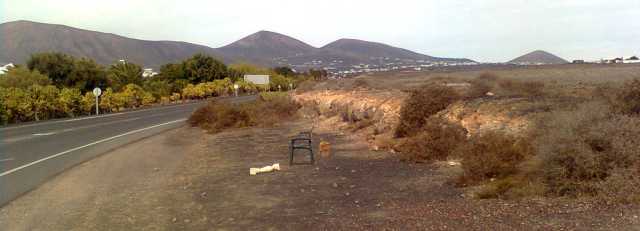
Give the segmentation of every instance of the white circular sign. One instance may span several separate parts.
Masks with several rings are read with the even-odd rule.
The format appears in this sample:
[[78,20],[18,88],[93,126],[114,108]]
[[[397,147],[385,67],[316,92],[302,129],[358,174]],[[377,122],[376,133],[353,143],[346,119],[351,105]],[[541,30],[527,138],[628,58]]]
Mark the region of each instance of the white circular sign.
[[100,88],[97,87],[93,89],[93,92],[94,96],[98,97],[100,96],[102,92]]
[[233,85],[234,89],[238,89],[239,87],[239,85],[237,84],[235,84]]

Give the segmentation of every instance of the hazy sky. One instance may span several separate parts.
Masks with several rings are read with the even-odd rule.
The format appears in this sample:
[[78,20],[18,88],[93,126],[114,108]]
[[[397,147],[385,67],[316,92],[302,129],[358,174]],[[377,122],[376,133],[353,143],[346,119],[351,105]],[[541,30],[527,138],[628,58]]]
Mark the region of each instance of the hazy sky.
[[157,0],[151,1],[120,0],[98,1],[76,0],[35,1],[25,0],[1,0],[0,5],[0,22],[24,20],[61,24],[92,30],[113,33],[129,37],[152,40],[179,40],[216,47],[222,46],[260,30],[270,30],[288,35],[318,47],[340,38],[353,38],[381,42],[434,56],[449,57],[465,57],[480,61],[507,61],[527,52],[538,49],[546,50],[567,59],[597,59],[604,57],[640,55],[640,0],[454,0],[395,0],[391,1],[359,0],[318,0],[314,1],[292,0],[237,0],[209,1],[187,0],[175,1]]

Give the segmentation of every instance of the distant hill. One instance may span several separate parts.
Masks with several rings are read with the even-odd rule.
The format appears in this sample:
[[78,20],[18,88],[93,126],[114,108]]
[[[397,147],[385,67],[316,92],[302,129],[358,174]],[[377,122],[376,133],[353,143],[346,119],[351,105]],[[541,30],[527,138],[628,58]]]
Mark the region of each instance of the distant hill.
[[302,69],[307,68],[334,68],[338,66],[345,67],[362,64],[374,64],[382,67],[389,63],[397,63],[399,59],[406,63],[428,62],[473,62],[467,59],[455,59],[434,57],[379,43],[352,39],[341,39],[320,48],[316,48],[296,39],[285,35],[267,31],[262,31],[255,33],[223,47],[215,48],[185,42],[171,41],[153,41],[134,39],[108,33],[80,29],[62,25],[41,23],[28,21],[15,21],[0,24],[0,62],[24,63],[31,54],[39,52],[63,52],[74,56],[91,58],[102,64],[107,65],[121,59],[129,60],[147,67],[157,68],[164,64],[180,61],[197,53],[203,53],[217,57],[228,63],[245,61],[266,66],[287,65]]
[[0,62],[7,62],[24,63],[32,53],[54,51],[68,54],[79,57],[87,57],[93,59],[102,64],[110,64],[121,59],[125,59],[151,67],[158,67],[163,64],[182,60],[196,53],[204,53],[219,57],[216,50],[209,47],[185,42],[165,41],[149,41],[134,39],[112,34],[74,28],[62,25],[48,24],[26,21],[17,21],[0,24]]
[[230,44],[217,49],[223,56],[231,58],[235,60],[262,63],[268,63],[277,58],[299,56],[312,53],[316,48],[294,38],[274,32],[266,31],[260,31]]
[[508,63],[527,64],[564,64],[568,63],[568,61],[548,52],[540,50],[536,50],[512,60]]

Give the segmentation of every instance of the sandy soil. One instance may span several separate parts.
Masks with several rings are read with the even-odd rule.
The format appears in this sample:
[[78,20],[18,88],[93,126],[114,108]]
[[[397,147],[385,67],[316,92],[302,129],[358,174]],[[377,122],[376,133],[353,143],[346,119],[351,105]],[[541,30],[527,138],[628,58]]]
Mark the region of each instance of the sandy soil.
[[[5,230],[353,230],[638,230],[640,226],[640,211],[637,206],[600,207],[589,203],[564,200],[537,200],[517,201],[477,200],[466,197],[464,191],[447,183],[456,168],[431,165],[414,165],[398,161],[391,153],[368,151],[366,143],[353,136],[324,129],[316,129],[316,144],[321,138],[332,144],[333,158],[320,160],[314,165],[288,165],[287,137],[312,126],[309,122],[293,122],[276,128],[249,128],[208,135],[195,128],[181,128],[131,144],[76,167],[58,176],[0,210],[0,227]],[[249,177],[248,168],[280,162],[283,171]],[[301,155],[296,160],[303,163],[305,156]]]

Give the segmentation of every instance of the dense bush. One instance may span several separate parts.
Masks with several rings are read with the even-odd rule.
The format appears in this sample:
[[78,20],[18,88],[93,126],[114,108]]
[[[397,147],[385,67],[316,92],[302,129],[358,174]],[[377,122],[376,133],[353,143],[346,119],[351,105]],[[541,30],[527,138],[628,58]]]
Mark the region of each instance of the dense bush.
[[545,83],[538,81],[521,81],[502,78],[495,74],[487,72],[481,74],[476,78],[470,81],[470,87],[466,93],[466,98],[477,98],[486,96],[486,93],[491,92],[498,95],[508,96],[531,97],[541,97],[544,93]]
[[404,159],[416,162],[427,162],[439,160],[446,160],[452,153],[455,148],[465,142],[467,133],[464,128],[457,124],[453,124],[437,118],[430,118],[425,123],[419,133],[406,139],[398,146],[400,151],[403,155]]
[[264,126],[270,126],[283,121],[287,121],[295,115],[299,107],[289,96],[283,93],[263,93],[255,102],[236,104],[232,104],[220,101],[212,101],[207,105],[196,110],[188,119],[188,123],[192,126],[198,126],[212,133],[216,133],[229,128],[236,128],[261,125]]
[[614,109],[618,112],[628,115],[640,115],[640,79],[635,79],[625,83],[623,87],[619,90],[617,94],[616,93],[613,100]]
[[531,144],[526,140],[495,131],[491,131],[474,136],[466,143],[456,149],[455,155],[463,158],[461,162],[463,170],[463,174],[460,179],[460,183],[465,184],[471,184],[480,182],[494,178],[503,178],[512,175],[517,172],[518,165],[527,158],[534,154]]
[[400,112],[400,121],[396,129],[395,134],[396,137],[405,137],[417,134],[422,128],[428,118],[449,106],[449,105],[460,98],[456,91],[446,86],[434,84],[435,85],[427,85],[415,90],[411,91],[409,96],[405,101]]

